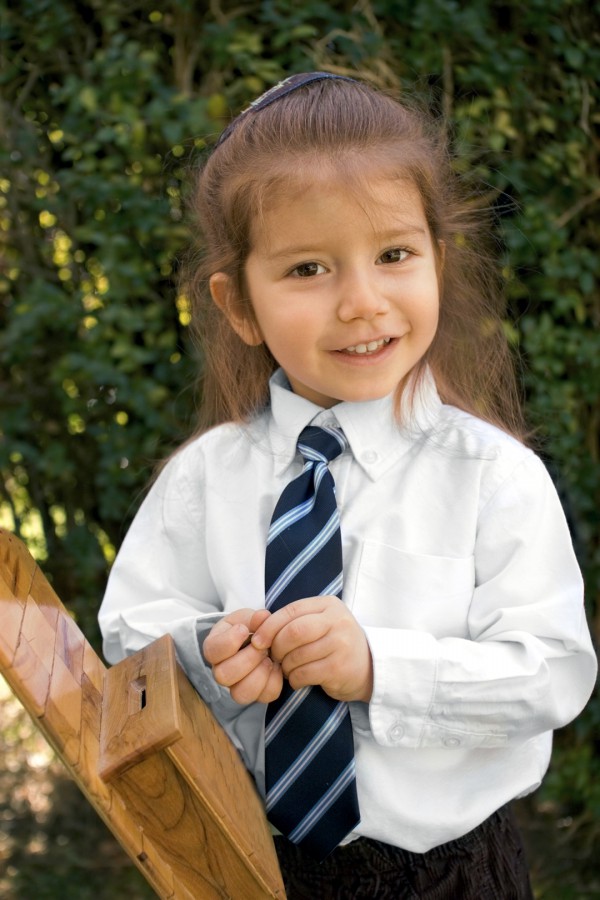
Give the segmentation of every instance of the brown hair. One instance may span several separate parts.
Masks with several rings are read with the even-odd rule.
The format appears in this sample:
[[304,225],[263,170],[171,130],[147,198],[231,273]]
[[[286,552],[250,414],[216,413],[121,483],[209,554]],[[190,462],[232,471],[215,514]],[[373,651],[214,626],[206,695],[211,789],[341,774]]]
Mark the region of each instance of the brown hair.
[[[200,341],[203,356],[202,403],[198,432],[221,422],[247,419],[268,401],[268,381],[277,364],[266,346],[246,346],[211,299],[208,284],[210,275],[220,271],[228,275],[236,293],[233,301],[244,315],[254,315],[244,289],[244,267],[251,249],[252,225],[275,194],[280,201],[291,176],[323,161],[355,180],[378,163],[417,186],[434,244],[444,261],[440,268],[440,317],[436,336],[424,359],[415,368],[414,387],[429,364],[442,399],[522,437],[524,429],[512,357],[502,326],[504,308],[498,272],[489,241],[492,232],[483,210],[464,189],[454,171],[443,127],[411,100],[399,101],[360,82],[330,80],[304,85],[257,112],[245,114],[197,173],[190,204],[196,240],[183,269],[183,287],[191,303],[193,332]],[[398,386],[398,401],[405,385]]]

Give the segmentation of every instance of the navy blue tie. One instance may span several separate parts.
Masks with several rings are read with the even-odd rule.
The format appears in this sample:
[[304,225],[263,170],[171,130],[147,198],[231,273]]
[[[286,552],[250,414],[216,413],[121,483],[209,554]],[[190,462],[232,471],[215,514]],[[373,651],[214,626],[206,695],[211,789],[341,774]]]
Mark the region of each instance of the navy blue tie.
[[[324,859],[360,821],[356,788],[354,753],[351,722],[347,703],[330,698],[318,685],[293,691],[285,680],[280,698],[267,706],[265,736],[266,804],[268,819],[291,841],[299,845],[320,861]],[[318,595],[335,595],[342,598],[342,557],[340,529],[334,482],[327,464],[345,450],[348,442],[338,429],[307,426],[299,437],[298,448],[305,461],[303,472],[285,488],[275,508],[268,537],[265,574],[266,606],[272,612],[295,600]]]

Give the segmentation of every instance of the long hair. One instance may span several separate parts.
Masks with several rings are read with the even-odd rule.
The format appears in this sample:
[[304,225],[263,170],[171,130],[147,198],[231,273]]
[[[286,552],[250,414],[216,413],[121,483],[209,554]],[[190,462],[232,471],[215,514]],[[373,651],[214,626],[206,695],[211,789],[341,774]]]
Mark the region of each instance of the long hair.
[[456,405],[522,438],[524,428],[513,362],[502,324],[504,308],[497,263],[494,258],[491,223],[455,173],[444,127],[412,100],[397,100],[362,83],[329,79],[305,85],[255,113],[242,115],[229,135],[197,171],[189,200],[194,240],[183,268],[182,284],[191,304],[193,333],[200,343],[203,361],[202,402],[197,432],[224,421],[245,421],[268,401],[268,381],[277,364],[266,346],[249,347],[239,338],[212,300],[207,286],[212,273],[223,272],[230,278],[238,311],[248,317],[254,316],[245,286],[244,267],[252,248],[252,234],[267,204],[284,201],[290,185],[324,163],[338,171],[354,189],[375,165],[413,183],[419,191],[430,232],[439,257],[440,313],[437,332],[429,351],[397,391],[397,411],[407,382],[415,390],[427,364],[432,370],[442,401]]

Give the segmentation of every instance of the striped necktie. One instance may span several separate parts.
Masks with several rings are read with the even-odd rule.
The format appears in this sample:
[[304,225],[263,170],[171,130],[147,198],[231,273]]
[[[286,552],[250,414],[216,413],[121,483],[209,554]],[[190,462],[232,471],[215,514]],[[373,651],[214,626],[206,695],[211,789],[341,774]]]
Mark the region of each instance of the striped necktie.
[[[286,680],[280,698],[267,706],[265,737],[266,807],[269,820],[294,843],[299,845],[319,860],[323,860],[360,821],[356,788],[354,753],[351,722],[347,703],[330,698],[320,687],[304,687],[294,692]],[[298,448],[305,462],[302,473],[285,488],[275,508],[268,537],[266,557],[266,608],[274,611],[297,599],[321,595],[342,595],[342,558],[340,529],[334,482],[327,464],[345,450],[348,442],[338,429],[309,426],[300,433]]]

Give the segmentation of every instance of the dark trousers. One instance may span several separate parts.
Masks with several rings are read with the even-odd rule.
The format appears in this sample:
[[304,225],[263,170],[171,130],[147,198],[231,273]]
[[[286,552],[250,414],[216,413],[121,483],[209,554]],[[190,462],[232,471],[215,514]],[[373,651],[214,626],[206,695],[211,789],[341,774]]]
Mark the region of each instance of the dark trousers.
[[465,836],[437,847],[423,854],[413,853],[369,838],[361,838],[343,847],[339,847],[322,863],[315,862],[284,837],[275,837],[275,844],[284,880],[288,900],[533,900],[520,832],[509,806],[496,812],[487,820]]

